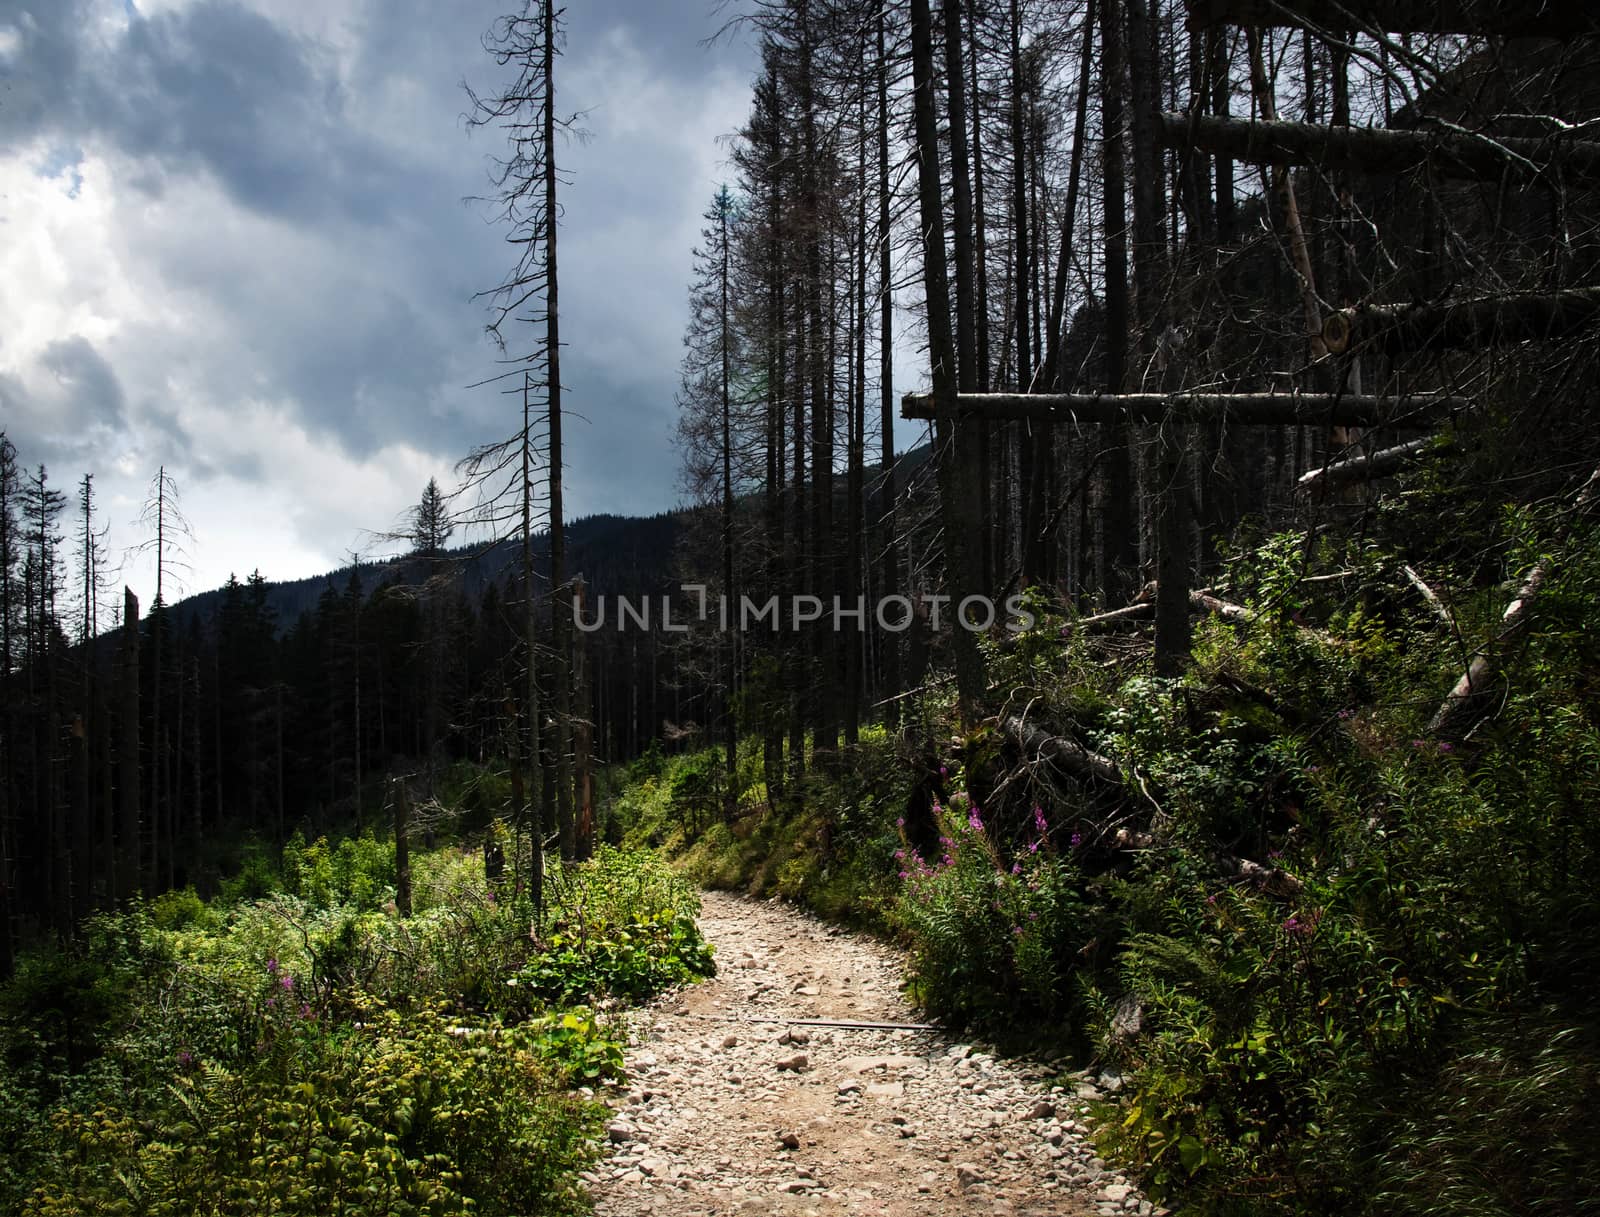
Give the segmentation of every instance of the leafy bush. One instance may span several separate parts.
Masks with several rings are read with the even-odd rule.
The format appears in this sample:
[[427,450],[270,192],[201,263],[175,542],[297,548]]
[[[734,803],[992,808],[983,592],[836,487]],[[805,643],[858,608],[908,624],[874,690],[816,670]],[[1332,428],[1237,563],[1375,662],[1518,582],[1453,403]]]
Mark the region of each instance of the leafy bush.
[[1008,866],[984,824],[979,810],[963,791],[938,811],[941,857],[923,860],[909,843],[896,852],[905,867],[895,917],[912,942],[912,991],[933,1011],[958,1022],[1001,1023],[1047,1035],[1062,1033],[1074,1015],[1068,979],[1075,959],[1088,940],[1088,917],[1073,863],[1054,854],[1043,809],[1039,809],[1031,842]]
[[502,890],[488,886],[476,851],[449,850],[417,857],[418,914],[403,920],[379,898],[391,851],[371,841],[295,843],[284,854],[291,890],[226,908],[208,908],[187,892],[91,920],[76,947],[29,955],[1,991],[0,1211],[39,1214],[136,1212],[557,1213],[583,1207],[575,1173],[591,1159],[600,1109],[570,1091],[621,1076],[619,1034],[594,1004],[642,996],[712,971],[711,951],[695,927],[698,899],[665,865],[646,855],[607,850],[574,872],[554,875],[543,925],[510,875]]

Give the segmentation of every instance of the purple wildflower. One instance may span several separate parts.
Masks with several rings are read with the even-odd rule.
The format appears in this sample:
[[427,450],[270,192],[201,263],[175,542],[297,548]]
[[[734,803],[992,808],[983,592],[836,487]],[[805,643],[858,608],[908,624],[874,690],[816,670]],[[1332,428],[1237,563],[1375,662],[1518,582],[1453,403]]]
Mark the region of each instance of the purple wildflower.
[[978,810],[975,806],[969,814],[968,821],[970,827],[975,831],[979,832],[983,831],[983,824],[979,814]]
[[1019,925],[1014,925],[1012,928],[1013,935],[1020,937],[1023,933],[1022,927]]
[[194,1066],[195,1060],[194,1056],[187,1050],[181,1050],[177,1055],[177,1064],[180,1069],[186,1070],[190,1069]]
[[909,872],[903,870],[899,872],[899,878],[903,881],[909,879]]
[[1438,745],[1438,750],[1442,753],[1448,753],[1453,751],[1453,745],[1449,742],[1441,741]]
[[1072,848],[1077,848],[1081,846],[1083,839],[1081,833],[1075,832],[1070,836],[1070,844]]
[[897,818],[896,823],[896,828],[904,828],[906,822],[904,817],[902,816]]
[[286,974],[281,978],[280,983],[286,991],[294,989],[294,981],[292,975]]
[[948,778],[948,770],[946,766],[941,765],[939,769],[940,778]]
[[274,958],[269,958],[266,965],[269,975],[276,975],[279,967],[278,961]]
[[1048,825],[1041,807],[1037,805],[1033,809],[1034,824],[1036,829],[1041,834],[1048,832]]
[[1013,863],[1011,870],[1012,875],[1020,875],[1022,872],[1022,867],[1020,861]]
[[1029,847],[1029,853],[1037,853],[1041,843],[1038,839],[1030,842]]
[[312,1015],[311,1007],[306,1003],[302,1003],[300,1011],[300,1017],[303,1019],[310,1019]]
[[904,859],[905,855],[904,849],[896,849],[893,854],[894,859],[898,861]]
[[1217,897],[1215,893],[1207,894],[1206,903],[1213,906],[1217,903]]
[[1421,749],[1427,747],[1427,741],[1420,739],[1415,739],[1411,742],[1414,749]]

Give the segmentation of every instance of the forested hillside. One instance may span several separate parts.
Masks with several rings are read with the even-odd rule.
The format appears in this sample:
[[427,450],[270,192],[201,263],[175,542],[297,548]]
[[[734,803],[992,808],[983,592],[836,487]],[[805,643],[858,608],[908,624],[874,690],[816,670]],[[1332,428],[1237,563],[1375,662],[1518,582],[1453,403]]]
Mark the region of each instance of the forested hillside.
[[[1032,1055],[1084,1118],[1048,1135],[1094,1140],[1081,1169],[1031,1181],[1079,1198],[1120,1169],[1102,1212],[1556,1214],[1598,1207],[1600,839],[1600,528],[1600,139],[1600,20],[1575,5],[1192,0],[762,0],[718,9],[721,40],[748,39],[759,61],[693,249],[673,440],[686,505],[656,518],[568,517],[562,355],[615,340],[563,312],[557,243],[587,221],[561,203],[584,102],[559,93],[563,16],[546,0],[497,20],[483,40],[497,73],[468,94],[468,128],[495,141],[487,205],[506,242],[504,275],[482,291],[503,428],[465,441],[452,483],[430,482],[388,560],[289,585],[252,578],[169,607],[159,582],[186,528],[165,466],[150,492],[155,604],[105,589],[92,477],[81,482],[73,541],[47,470],[0,438],[0,956],[13,1094],[5,1194],[41,1213],[226,1194],[217,1211],[254,1211],[245,1144],[286,1188],[317,1162],[289,1212],[363,1194],[374,1211],[564,1211],[585,1203],[572,1178],[598,1152],[594,1082],[621,1069],[622,1007],[710,971],[688,883],[786,899],[905,951],[907,995],[945,1030]],[[605,1212],[740,1200],[717,1180],[648,1171],[625,1121]],[[935,1212],[989,1204],[980,1170],[964,1162]],[[581,409],[619,440],[636,420],[591,401]],[[781,1197],[837,1199],[805,1173]],[[804,1086],[804,1054],[773,1066]]]

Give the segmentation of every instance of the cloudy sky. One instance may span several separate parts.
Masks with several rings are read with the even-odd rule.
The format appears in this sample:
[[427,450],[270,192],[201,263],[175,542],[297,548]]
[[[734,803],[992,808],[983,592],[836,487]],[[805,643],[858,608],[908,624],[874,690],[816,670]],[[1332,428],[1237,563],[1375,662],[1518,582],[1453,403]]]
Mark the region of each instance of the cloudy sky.
[[[505,271],[503,232],[462,198],[487,191],[486,159],[503,145],[489,130],[465,131],[463,80],[491,89],[496,77],[479,39],[506,0],[0,0],[0,423],[30,467],[42,461],[63,490],[91,472],[116,548],[132,543],[144,489],[163,463],[176,480],[195,535],[186,590],[200,591],[257,567],[274,580],[323,572],[394,519],[471,447],[510,432],[509,402],[475,383],[494,367],[483,304],[471,298]],[[747,40],[698,45],[719,23],[708,0],[568,0],[568,45],[557,75],[561,108],[584,109],[589,142],[567,146],[561,257],[565,383],[577,418],[568,426],[568,512],[651,512],[675,503],[676,459],[669,444],[690,257],[707,199],[728,173],[721,137],[743,121],[756,57]],[[147,604],[154,587],[147,567],[131,561],[123,576]]]

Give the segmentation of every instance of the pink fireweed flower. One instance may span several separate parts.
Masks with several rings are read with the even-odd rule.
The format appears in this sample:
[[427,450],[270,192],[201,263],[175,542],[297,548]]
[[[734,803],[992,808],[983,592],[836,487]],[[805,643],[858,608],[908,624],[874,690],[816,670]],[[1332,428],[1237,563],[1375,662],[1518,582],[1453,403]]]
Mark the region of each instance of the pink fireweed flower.
[[1033,809],[1034,824],[1036,829],[1041,834],[1048,832],[1048,825],[1041,807],[1037,805]]

